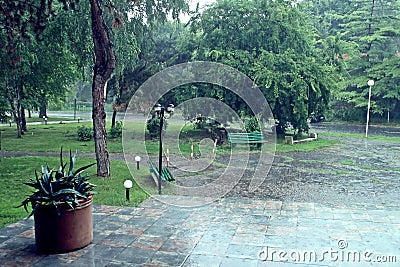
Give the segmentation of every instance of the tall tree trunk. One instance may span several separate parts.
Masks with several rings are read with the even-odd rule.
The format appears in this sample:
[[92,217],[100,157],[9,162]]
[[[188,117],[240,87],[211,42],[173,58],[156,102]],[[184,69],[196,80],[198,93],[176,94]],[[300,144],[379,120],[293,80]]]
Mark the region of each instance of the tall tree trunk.
[[110,174],[110,169],[109,156],[107,148],[106,135],[106,114],[104,108],[105,94],[105,90],[107,82],[115,68],[115,55],[113,45],[110,38],[108,29],[105,23],[101,7],[101,0],[90,0],[91,10],[92,30],[95,53],[95,60],[93,81],[92,88],[92,98],[93,104],[92,114],[94,133],[95,150],[97,165],[97,176],[108,177]]
[[27,131],[27,125],[25,113],[25,110],[23,106],[21,106],[21,126],[23,133]]
[[45,93],[41,94],[39,101],[40,105],[39,114],[39,118],[47,117],[47,102],[45,94],[43,94]]
[[32,118],[32,112],[30,108],[28,110],[28,118]]
[[[17,127],[17,138],[21,138],[23,134],[23,131],[21,121],[21,92],[19,87],[15,85],[15,82],[11,85],[6,80],[6,84],[8,95],[8,99],[13,117]],[[10,88],[10,86],[13,86],[13,88]]]
[[115,127],[116,119],[117,111],[114,109],[113,111],[111,124],[111,128]]

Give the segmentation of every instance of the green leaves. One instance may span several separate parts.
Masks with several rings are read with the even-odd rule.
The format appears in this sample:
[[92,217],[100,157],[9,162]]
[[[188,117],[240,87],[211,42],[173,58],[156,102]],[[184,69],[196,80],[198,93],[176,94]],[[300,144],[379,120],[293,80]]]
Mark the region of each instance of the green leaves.
[[[201,18],[192,23],[192,29],[202,35],[202,39],[199,43],[200,55],[206,55],[200,59],[197,55],[197,60],[213,60],[230,66],[248,75],[263,92],[279,124],[278,128],[283,130],[291,124],[296,132],[303,132],[308,130],[307,119],[312,112],[319,114],[323,112],[329,98],[329,91],[334,85],[334,80],[336,68],[327,64],[316,45],[316,31],[311,22],[298,7],[292,5],[292,1],[269,1],[265,0],[249,1],[218,1],[202,13]],[[207,91],[230,106],[240,114],[254,116],[244,105],[240,105],[240,99],[230,98],[228,93],[223,94],[221,98],[214,87]]]
[[73,155],[70,150],[70,158],[68,171],[66,173],[66,164],[63,165],[62,150],[61,148],[60,159],[60,163],[61,165],[58,170],[50,170],[48,166],[42,166],[41,177],[35,170],[35,180],[31,179],[27,182],[23,183],[37,190],[30,196],[25,199],[19,207],[23,206],[28,213],[28,206],[32,205],[33,209],[28,217],[32,216],[41,205],[53,205],[57,210],[61,216],[59,204],[66,203],[72,208],[79,206],[78,199],[86,199],[91,195],[97,193],[92,190],[96,186],[88,182],[88,176],[81,176],[81,173],[88,168],[94,165],[95,163],[84,166],[75,171],[73,170],[76,160],[76,151]]

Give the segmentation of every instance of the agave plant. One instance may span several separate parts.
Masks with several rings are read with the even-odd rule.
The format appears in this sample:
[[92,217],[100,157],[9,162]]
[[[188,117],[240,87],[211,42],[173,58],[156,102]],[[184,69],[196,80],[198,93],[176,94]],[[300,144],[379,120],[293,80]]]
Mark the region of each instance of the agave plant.
[[93,163],[82,167],[74,171],[74,168],[76,160],[76,152],[72,155],[71,150],[68,169],[66,163],[63,162],[62,150],[61,148],[60,157],[60,166],[58,170],[50,169],[47,165],[42,167],[41,175],[40,177],[35,169],[35,178],[23,183],[37,190],[31,195],[25,199],[19,207],[23,206],[29,214],[28,206],[32,204],[32,210],[28,217],[30,217],[43,205],[52,205],[56,208],[58,215],[62,215],[62,210],[60,206],[65,203],[73,209],[80,205],[79,200],[86,199],[91,195],[96,194],[92,189],[96,186],[88,181],[88,176],[81,175],[83,171],[95,164]]

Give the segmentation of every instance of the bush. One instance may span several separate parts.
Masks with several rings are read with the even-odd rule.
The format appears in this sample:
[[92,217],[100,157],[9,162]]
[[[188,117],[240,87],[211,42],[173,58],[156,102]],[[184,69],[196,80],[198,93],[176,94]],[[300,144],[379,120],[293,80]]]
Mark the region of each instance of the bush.
[[[156,117],[151,117],[147,122],[147,123],[146,127],[148,131],[150,136],[152,139],[156,139],[159,138],[160,132],[160,118]],[[163,130],[165,131],[167,127],[167,122],[165,119],[163,122]]]
[[258,132],[260,131],[260,127],[258,121],[256,117],[251,117],[250,119],[246,121],[245,126],[246,133],[247,132],[249,133],[254,132]]
[[78,136],[78,140],[81,141],[90,141],[93,137],[93,129],[82,125],[83,126],[79,126],[77,132]]
[[110,138],[117,138],[122,136],[122,134],[123,122],[121,121],[117,121],[115,124],[115,126],[110,128],[110,133],[109,131]]

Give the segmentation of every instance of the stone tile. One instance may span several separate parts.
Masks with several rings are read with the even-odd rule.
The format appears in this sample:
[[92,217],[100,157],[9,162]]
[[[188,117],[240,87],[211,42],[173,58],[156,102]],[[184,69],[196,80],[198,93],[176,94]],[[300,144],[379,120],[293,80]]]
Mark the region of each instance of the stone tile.
[[157,251],[168,239],[168,237],[161,237],[159,236],[145,235],[144,234],[140,236],[131,244],[131,248],[132,247],[140,249],[151,250]]
[[258,252],[263,249],[263,245],[255,246],[240,244],[230,244],[227,249],[225,256],[233,258],[240,258],[258,260]]
[[364,221],[370,221],[371,219],[371,218],[368,213],[367,211],[361,210],[354,210],[351,215],[353,220]]
[[102,240],[102,241],[98,243],[105,246],[118,247],[126,247],[133,243],[137,237],[136,235],[131,235],[115,233],[112,233]]
[[283,248],[293,248],[296,246],[297,240],[297,236],[293,235],[284,235],[280,236],[276,235],[266,235],[265,238],[264,242],[264,246],[276,247]]
[[368,210],[367,212],[369,216],[373,222],[391,222],[391,219],[387,216],[387,212],[384,210]]
[[131,264],[142,264],[149,263],[155,252],[155,251],[151,250],[132,247],[129,247],[124,249],[114,258],[118,260],[118,261],[122,261]]
[[208,255],[190,254],[183,265],[183,267],[209,267],[220,266],[221,263],[224,258],[225,257],[220,257]]
[[271,200],[270,201],[266,201],[264,209],[267,210],[281,210],[283,205],[283,202],[279,201],[275,201]]
[[154,266],[181,266],[185,261],[187,254],[188,253],[168,252],[163,251],[159,251],[154,254],[150,264],[154,264]]
[[250,233],[237,232],[233,237],[231,241],[231,244],[242,244],[256,246],[263,245],[265,238],[264,234]]
[[299,209],[300,204],[295,202],[283,202],[282,209],[281,207],[282,211],[298,211]]
[[244,224],[258,224],[265,225],[269,222],[270,218],[269,216],[261,215],[246,215],[242,217],[241,223]]
[[184,254],[189,254],[191,250],[195,247],[196,243],[192,242],[188,240],[180,239],[169,239],[159,248],[159,252],[177,253]]
[[228,258],[224,258],[219,266],[222,267],[244,267],[242,266],[251,267],[257,267],[259,262],[258,260],[248,259],[239,258],[235,258],[227,257]]
[[235,233],[234,229],[227,230],[222,227],[223,228],[209,230],[204,233],[199,242],[203,242],[219,244],[222,243],[230,243]]
[[199,242],[193,249],[191,254],[195,254],[211,256],[220,256],[220,257],[224,256],[226,252],[229,245],[229,243],[222,243],[217,245],[213,243],[201,242]]
[[78,258],[69,265],[69,266],[74,267],[90,266],[101,267],[110,266],[108,265],[112,262],[110,260],[106,259],[99,259],[87,257],[82,257]]
[[118,247],[102,245],[93,245],[90,250],[86,251],[88,252],[81,256],[83,257],[99,259],[112,259],[115,257],[125,249],[122,247]]
[[296,227],[298,224],[298,217],[282,216],[278,216],[280,217],[271,218],[268,223],[268,228],[273,227]]
[[287,236],[288,235],[297,235],[297,227],[279,226],[268,226],[266,233],[269,235]]
[[267,227],[266,225],[258,224],[240,224],[236,230],[237,233],[250,233],[261,234],[265,234],[267,231]]

